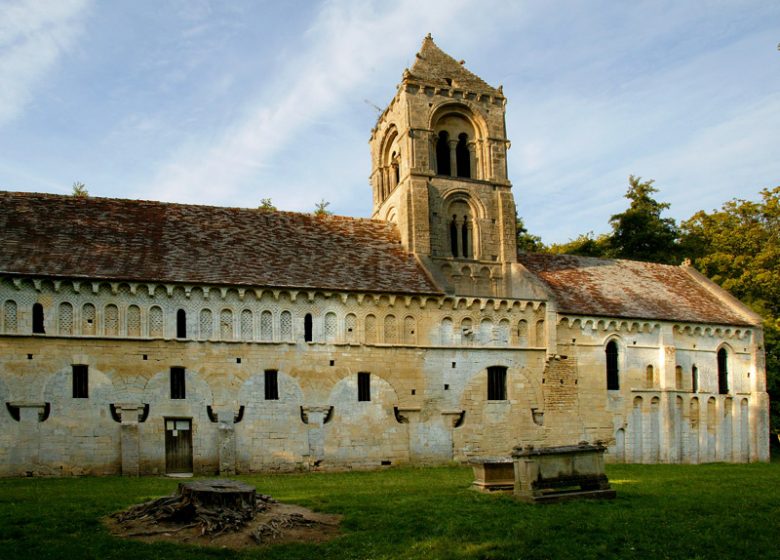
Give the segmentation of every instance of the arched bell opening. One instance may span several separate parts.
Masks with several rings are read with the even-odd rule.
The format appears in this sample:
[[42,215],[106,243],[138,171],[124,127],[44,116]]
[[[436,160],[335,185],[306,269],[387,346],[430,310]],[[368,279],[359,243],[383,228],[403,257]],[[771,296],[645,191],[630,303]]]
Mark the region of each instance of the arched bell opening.
[[478,224],[474,210],[467,200],[463,198],[456,198],[446,205],[446,230],[447,248],[444,252],[446,256],[462,259],[477,259],[479,255],[479,237]]
[[483,128],[468,107],[459,105],[450,105],[440,108],[432,117],[431,126],[433,133],[432,140],[435,145],[432,151],[435,157],[432,163],[432,168],[436,175],[463,178],[480,179],[482,174],[478,172],[480,157],[478,146],[482,145],[485,136]]

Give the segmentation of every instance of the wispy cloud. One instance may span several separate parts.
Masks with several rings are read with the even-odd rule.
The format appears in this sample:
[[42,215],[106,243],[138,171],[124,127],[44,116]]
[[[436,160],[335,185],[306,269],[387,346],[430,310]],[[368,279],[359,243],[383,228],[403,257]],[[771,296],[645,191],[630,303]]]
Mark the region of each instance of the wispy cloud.
[[83,18],[89,5],[89,0],[59,0],[55,2],[39,2],[35,0],[21,0],[3,5],[0,20],[0,103],[0,126],[20,116],[32,98],[36,87],[45,77],[61,56],[72,48],[82,29]]
[[[567,86],[543,91],[527,86],[519,107],[510,105],[506,122],[514,142],[509,162],[519,209],[528,228],[548,242],[562,242],[586,231],[609,231],[609,216],[623,210],[628,203],[624,198],[629,173],[656,180],[658,199],[672,204],[669,215],[681,221],[701,209],[713,209],[732,197],[753,198],[760,189],[780,178],[780,161],[775,155],[780,127],[780,99],[765,68],[775,65],[771,31],[756,32],[719,41],[700,31],[701,44],[674,46],[649,51],[645,56],[658,62],[636,69],[633,50],[615,47],[633,41],[644,44],[656,42],[659,26],[650,25],[609,37],[614,43],[592,53],[593,64],[582,71],[563,74]],[[622,51],[631,55],[610,59]],[[678,27],[687,14],[678,14]],[[692,26],[696,20],[688,13],[687,19]],[[609,71],[598,75],[600,65]]]
[[[383,66],[400,52],[406,53],[410,45],[417,45],[424,34],[419,30],[445,26],[467,3],[463,0],[419,3],[415,0],[404,0],[390,4],[352,0],[334,0],[323,5],[304,36],[296,40],[300,48],[287,63],[288,71],[274,77],[223,131],[216,140],[197,141],[177,149],[169,160],[159,171],[146,192],[154,198],[208,202],[228,200],[236,194],[247,179],[272,162],[274,157],[296,140],[304,129],[326,116],[355,88],[369,79],[374,68]],[[409,15],[414,10],[416,24],[408,25]],[[307,154],[307,165],[317,165]]]

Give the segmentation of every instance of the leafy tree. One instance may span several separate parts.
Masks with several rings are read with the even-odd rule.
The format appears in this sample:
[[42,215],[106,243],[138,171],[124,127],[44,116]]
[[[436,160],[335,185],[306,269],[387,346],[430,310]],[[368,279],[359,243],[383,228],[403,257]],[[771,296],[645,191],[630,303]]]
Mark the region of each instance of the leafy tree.
[[629,187],[625,197],[631,201],[628,209],[621,213],[613,215],[610,220],[613,230],[610,240],[612,257],[666,263],[676,263],[679,259],[679,251],[677,243],[678,229],[673,219],[661,217],[661,213],[670,207],[669,203],[660,203],[651,196],[658,190],[653,186],[654,180],[644,181],[632,175],[629,178]]
[[315,209],[313,213],[316,216],[322,217],[332,215],[332,211],[326,210],[330,203],[321,198],[321,201],[315,204]]
[[780,186],[761,191],[761,201],[757,202],[736,199],[725,203],[720,210],[708,213],[701,210],[681,225],[681,246],[693,260],[694,266],[707,276],[750,306],[764,317],[767,382],[772,403],[772,421],[774,430],[780,430]]
[[72,188],[72,196],[81,198],[85,198],[89,196],[89,194],[85,184],[78,181],[73,183]]
[[544,252],[546,248],[542,242],[541,237],[530,234],[526,228],[523,219],[518,215],[516,218],[516,231],[517,249],[521,252]]
[[780,318],[769,319],[764,321],[764,331],[765,339],[764,344],[766,360],[767,384],[767,391],[770,396],[770,417],[772,429],[775,433],[780,433]]
[[774,317],[780,317],[780,187],[761,191],[762,201],[756,202],[736,199],[725,203],[721,210],[708,213],[700,211],[682,224],[682,246],[695,261],[695,266],[716,282],[742,300],[750,304],[757,312]]
[[565,254],[598,257],[609,257],[611,249],[610,236],[606,234],[602,234],[596,237],[593,232],[580,235],[575,239],[563,244],[552,244],[549,248],[549,252],[557,254]]
[[261,198],[261,203],[258,207],[259,210],[264,212],[277,211],[277,207],[273,204],[271,198]]

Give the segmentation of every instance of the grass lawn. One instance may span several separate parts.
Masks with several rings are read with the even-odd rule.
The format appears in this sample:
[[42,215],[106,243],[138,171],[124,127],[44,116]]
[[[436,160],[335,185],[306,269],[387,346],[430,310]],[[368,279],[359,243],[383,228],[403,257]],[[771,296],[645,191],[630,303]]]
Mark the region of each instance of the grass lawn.
[[471,470],[463,467],[405,468],[365,472],[238,476],[281,501],[344,515],[342,537],[321,545],[282,545],[239,553],[230,551],[168,544],[147,544],[116,539],[108,534],[99,521],[102,516],[135,503],[173,492],[179,481],[165,478],[0,479],[0,559],[98,559],[147,560],[157,558],[276,558],[308,560],[366,558],[535,558],[587,559],[618,558],[745,558],[780,558],[780,463],[773,464],[680,466],[608,466],[608,475],[619,496],[613,501],[586,501],[537,506],[517,502],[508,496],[480,494],[469,489]]

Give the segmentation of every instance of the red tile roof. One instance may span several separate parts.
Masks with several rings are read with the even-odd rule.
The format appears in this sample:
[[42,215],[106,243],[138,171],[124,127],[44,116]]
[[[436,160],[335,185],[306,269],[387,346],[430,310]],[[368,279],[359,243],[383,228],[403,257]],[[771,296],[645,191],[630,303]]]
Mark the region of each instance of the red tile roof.
[[82,198],[47,194],[0,192],[0,273],[116,280],[173,282],[401,293],[441,293],[417,260],[403,249],[397,228],[389,222],[332,216],[322,218],[307,214],[102,198]]
[[571,314],[737,325],[752,325],[759,321],[757,316],[731,296],[690,268],[637,261],[604,259],[566,255],[522,254],[518,255],[518,261],[546,285],[557,302],[559,312]]

